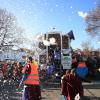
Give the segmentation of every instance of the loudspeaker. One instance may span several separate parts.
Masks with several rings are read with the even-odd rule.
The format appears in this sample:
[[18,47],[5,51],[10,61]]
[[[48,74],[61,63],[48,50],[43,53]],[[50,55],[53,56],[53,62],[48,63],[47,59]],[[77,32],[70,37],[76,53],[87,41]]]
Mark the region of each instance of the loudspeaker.
[[75,40],[75,39],[72,29],[68,34],[69,38]]

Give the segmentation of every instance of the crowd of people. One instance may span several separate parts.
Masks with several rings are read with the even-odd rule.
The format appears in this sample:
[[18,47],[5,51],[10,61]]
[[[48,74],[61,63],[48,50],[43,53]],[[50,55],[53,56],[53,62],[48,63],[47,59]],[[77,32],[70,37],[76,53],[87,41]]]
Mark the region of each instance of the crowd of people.
[[79,54],[78,53],[74,53],[72,56],[72,66],[71,67],[76,69],[78,66],[79,62],[83,61],[84,62],[86,67],[88,68],[88,72],[87,76],[91,77],[95,77],[99,72],[100,66],[100,58],[99,54],[97,54],[93,55],[92,53],[86,54],[83,52]]
[[10,79],[16,83],[16,88],[22,88],[23,85],[23,87],[22,91],[23,89],[22,96],[22,100],[39,100],[41,99],[40,84],[39,75],[38,64],[31,58],[33,57],[29,57],[24,65],[20,62],[16,61],[18,62],[10,63],[4,63],[0,65],[0,73],[2,73],[2,77],[1,77],[3,81],[9,80]]
[[[54,78],[56,76],[54,76],[56,72],[56,67],[55,63],[50,63],[43,65],[42,66],[36,63],[32,58],[33,57],[29,57],[24,65],[19,62],[15,62],[11,64],[7,63],[1,64],[0,70],[1,70],[3,76],[2,76],[4,80],[5,80],[9,78],[13,79],[14,81],[18,83],[18,85],[19,89],[22,85],[23,87],[22,100],[41,100],[41,88],[39,87],[42,87],[40,82],[41,78],[46,80]],[[72,56],[72,64],[70,69],[63,69],[63,65],[62,67],[59,71],[63,73],[59,76],[61,81],[61,92],[64,97],[64,100],[80,100],[84,95],[84,90],[82,85],[82,81],[86,79],[85,78],[89,75],[92,76],[96,73],[94,69],[98,68],[100,64],[100,60],[99,56],[90,56],[92,55],[86,56],[81,54],[75,53]]]
[[0,64],[0,69],[2,73],[2,78],[5,80],[9,78],[13,78],[11,79],[18,81],[16,80],[20,80],[22,75],[21,71],[23,67],[23,65],[19,62],[17,61],[13,63],[5,63],[7,62]]

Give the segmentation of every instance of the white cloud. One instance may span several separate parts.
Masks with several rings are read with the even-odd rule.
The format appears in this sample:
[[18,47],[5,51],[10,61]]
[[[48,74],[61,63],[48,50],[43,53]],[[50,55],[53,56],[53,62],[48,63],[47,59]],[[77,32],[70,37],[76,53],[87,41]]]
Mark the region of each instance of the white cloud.
[[78,11],[78,15],[83,18],[84,18],[88,15],[87,14],[86,12]]

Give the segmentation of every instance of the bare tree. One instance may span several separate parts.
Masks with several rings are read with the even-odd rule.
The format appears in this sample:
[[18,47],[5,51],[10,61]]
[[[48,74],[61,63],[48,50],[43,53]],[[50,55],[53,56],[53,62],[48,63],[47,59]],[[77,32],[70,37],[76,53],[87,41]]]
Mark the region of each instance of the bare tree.
[[89,34],[89,35],[94,37],[95,36],[99,37],[98,36],[100,37],[100,1],[98,0],[98,2],[96,6],[96,8],[89,12],[86,18],[86,22],[87,26],[86,30]]
[[0,9],[0,49],[11,46],[20,45],[18,44],[23,42],[22,36],[23,30],[21,28],[17,26],[16,18],[13,14],[9,13],[6,9]]
[[90,41],[85,41],[84,43],[83,41],[81,45],[83,50],[89,51],[93,50],[93,47]]

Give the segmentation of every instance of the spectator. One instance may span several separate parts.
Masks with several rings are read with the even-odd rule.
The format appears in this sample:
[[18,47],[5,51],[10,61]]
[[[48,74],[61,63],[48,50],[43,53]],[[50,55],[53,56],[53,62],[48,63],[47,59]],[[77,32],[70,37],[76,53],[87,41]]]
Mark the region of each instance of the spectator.
[[75,69],[73,69],[67,73],[65,73],[67,74],[63,76],[61,84],[61,91],[63,96],[64,94],[64,100],[75,100],[75,97],[78,93],[80,97],[81,96],[82,98],[83,94],[83,88],[81,80],[76,74]]

